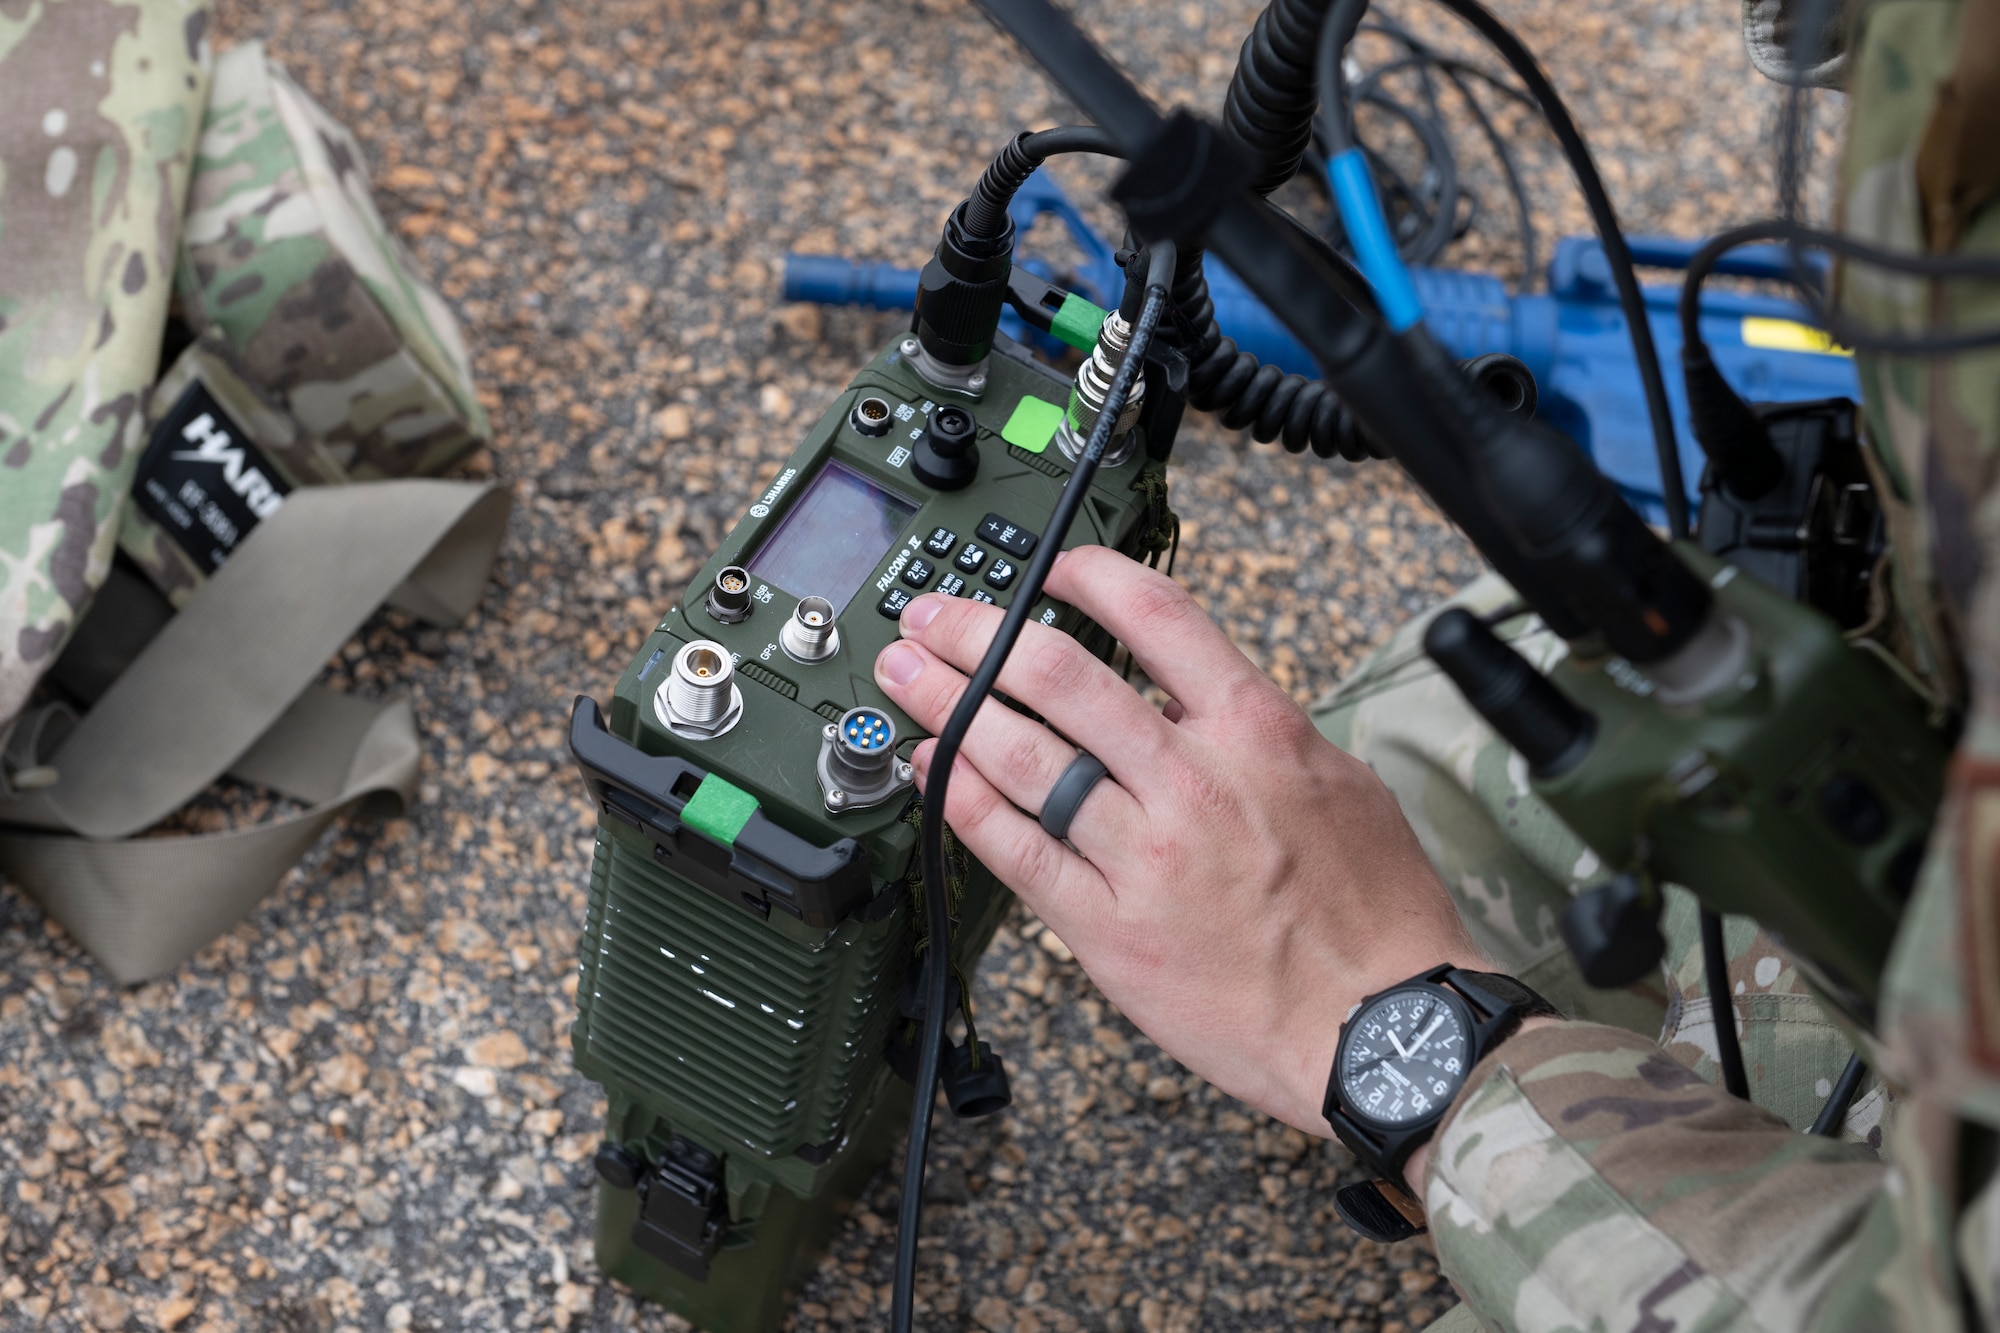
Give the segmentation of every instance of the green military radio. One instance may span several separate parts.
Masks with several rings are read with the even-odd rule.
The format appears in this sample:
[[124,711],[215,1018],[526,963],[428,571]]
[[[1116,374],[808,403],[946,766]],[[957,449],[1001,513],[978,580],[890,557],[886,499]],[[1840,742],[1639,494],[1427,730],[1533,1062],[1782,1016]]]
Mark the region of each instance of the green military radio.
[[[1065,411],[1072,382],[1001,342],[955,392],[914,337],[892,344],[857,376],[746,512],[678,606],[670,609],[617,683],[607,718],[591,698],[576,701],[571,746],[599,811],[573,1045],[579,1069],[609,1094],[596,1244],[605,1271],[714,1333],[771,1329],[836,1222],[906,1123],[920,998],[911,980],[921,926],[910,750],[921,736],[873,684],[872,660],[894,638],[901,608],[925,590],[1007,605],[1071,471],[1076,415]],[[1096,474],[1067,544],[1101,544],[1142,556],[1159,552],[1169,530],[1163,464],[1150,456],[1140,421]],[[968,976],[1011,899],[987,870],[966,861],[950,958]],[[945,1081],[955,1111],[977,1113],[1004,1103],[1004,1089],[975,1083]],[[1034,613],[1109,655],[1109,638],[1052,602]]]

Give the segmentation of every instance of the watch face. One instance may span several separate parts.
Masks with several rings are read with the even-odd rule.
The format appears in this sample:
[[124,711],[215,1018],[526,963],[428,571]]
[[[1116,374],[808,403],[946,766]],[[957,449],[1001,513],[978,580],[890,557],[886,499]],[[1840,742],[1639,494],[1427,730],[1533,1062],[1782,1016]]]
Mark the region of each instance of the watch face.
[[1389,1126],[1412,1125],[1431,1118],[1447,1106],[1467,1076],[1468,1034],[1463,1008],[1430,989],[1409,988],[1392,991],[1372,1001],[1350,1021],[1339,1074],[1342,1097],[1348,1109],[1370,1120]]

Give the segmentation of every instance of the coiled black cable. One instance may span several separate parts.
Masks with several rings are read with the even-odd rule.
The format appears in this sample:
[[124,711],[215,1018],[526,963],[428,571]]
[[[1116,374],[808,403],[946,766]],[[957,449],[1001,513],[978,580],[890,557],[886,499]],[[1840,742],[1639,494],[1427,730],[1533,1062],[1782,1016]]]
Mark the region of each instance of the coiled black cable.
[[[1216,320],[1199,247],[1189,246],[1179,256],[1172,298],[1183,329],[1182,350],[1189,363],[1189,404],[1216,415],[1229,429],[1247,429],[1258,442],[1278,441],[1290,452],[1357,460],[1389,457],[1387,449],[1360,430],[1328,383],[1264,365],[1223,334]],[[1313,70],[1327,0],[1270,0],[1244,43],[1224,101],[1223,128],[1247,149],[1253,165],[1252,187],[1265,197],[1293,177],[1311,144],[1317,95]]]
[[1265,197],[1293,178],[1311,142],[1316,101],[1314,66],[1320,31],[1328,9],[1327,0],[1270,0],[1246,39],[1224,100],[1222,124],[1250,152],[1253,165],[1251,187]]

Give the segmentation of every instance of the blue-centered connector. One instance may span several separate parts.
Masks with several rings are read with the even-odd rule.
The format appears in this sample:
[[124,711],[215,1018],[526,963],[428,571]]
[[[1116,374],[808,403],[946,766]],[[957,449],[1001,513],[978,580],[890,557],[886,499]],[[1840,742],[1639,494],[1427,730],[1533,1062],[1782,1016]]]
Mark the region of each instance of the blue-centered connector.
[[845,740],[855,749],[865,752],[876,752],[887,748],[894,744],[895,733],[893,725],[884,715],[868,710],[856,709],[850,711],[843,720],[841,728]]
[[1346,231],[1357,258],[1358,265],[1373,287],[1377,302],[1392,331],[1402,333],[1421,320],[1422,310],[1410,275],[1393,242],[1362,152],[1355,147],[1335,155],[1328,164],[1330,185]]

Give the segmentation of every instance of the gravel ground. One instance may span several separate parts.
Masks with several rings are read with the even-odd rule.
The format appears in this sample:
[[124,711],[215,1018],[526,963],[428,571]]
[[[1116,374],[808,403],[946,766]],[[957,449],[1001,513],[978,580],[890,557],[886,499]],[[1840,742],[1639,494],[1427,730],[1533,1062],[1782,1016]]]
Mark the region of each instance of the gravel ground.
[[[942,216],[1014,127],[1066,120],[1063,104],[963,5],[942,0],[549,3],[545,0],[308,0],[269,9],[227,0],[217,26],[225,42],[263,38],[369,148],[384,207],[462,315],[499,436],[473,469],[513,484],[519,510],[486,605],[468,626],[441,632],[383,616],[327,670],[334,684],[413,697],[428,739],[423,798],[408,818],[332,836],[250,920],[165,981],[121,991],[13,888],[0,889],[0,1329],[283,1329],[682,1328],[602,1281],[590,1259],[591,1171],[603,1101],[570,1067],[567,1044],[592,816],[559,743],[573,693],[600,695],[739,509],[895,320],[776,303],[781,255],[796,248],[918,264]],[[942,1123],[922,1292],[936,1329],[1407,1329],[1451,1303],[1427,1251],[1356,1243],[1328,1206],[1346,1154],[1249,1113],[1181,1071],[1101,1000],[1055,939],[1020,913],[1003,928],[981,976],[985,1026],[1016,1070],[1014,1109],[982,1124]],[[1183,437],[1174,497],[1186,520],[1180,572],[1248,652],[1303,701],[1325,690],[1397,621],[1472,577],[1473,555],[1391,471],[1305,463],[1199,423]],[[1499,3],[1575,102],[1629,226],[1687,234],[1753,214],[1768,200],[1770,95],[1750,71],[1725,2]],[[1216,107],[1254,4],[1087,3],[1080,13],[1161,100]],[[894,1188],[884,1177],[848,1224],[800,1304],[799,1330],[877,1326],[887,1302]],[[1545,237],[1581,230],[1584,218],[1536,128],[1516,121]],[[1508,273],[1512,239],[1497,192],[1457,259]],[[1091,199],[1105,178],[1065,162],[1063,181]],[[1407,21],[1443,31],[1413,0],[1399,0]],[[188,822],[228,819],[226,802]]]

